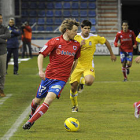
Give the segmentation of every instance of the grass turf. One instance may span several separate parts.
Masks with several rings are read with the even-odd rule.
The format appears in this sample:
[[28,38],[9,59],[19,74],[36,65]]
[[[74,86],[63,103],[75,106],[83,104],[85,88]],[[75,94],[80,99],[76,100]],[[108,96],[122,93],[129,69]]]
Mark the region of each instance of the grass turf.
[[[71,113],[71,102],[69,98],[69,92],[70,86],[68,82],[63,91],[60,99],[53,102],[49,109],[40,119],[36,121],[34,125],[31,129],[26,131],[22,129],[22,125],[28,120],[28,116],[19,127],[10,140],[138,140],[140,136],[139,131],[139,122],[140,120],[135,118],[134,115],[133,102],[140,100],[140,71],[139,73],[140,66],[134,62],[132,67],[130,70],[130,75],[128,76],[129,82],[123,82],[123,79],[119,57],[116,62],[111,62],[110,57],[108,56],[95,56],[95,67],[96,77],[95,81],[93,85],[88,87],[85,85],[84,90],[78,97],[79,109],[79,113]],[[19,64],[19,76],[13,75],[13,66],[9,66],[8,71],[8,75],[6,75],[5,92],[7,94],[12,94],[12,96],[3,103],[0,107],[0,139],[8,131],[20,115],[30,104],[36,93],[38,87],[41,80],[37,74],[38,73],[37,62],[37,57],[35,57],[27,62],[23,62]],[[64,126],[64,120],[69,117],[74,117],[78,119],[80,123],[80,127],[78,132],[69,132],[65,131]],[[48,63],[48,58],[46,58],[44,62],[44,68]]]

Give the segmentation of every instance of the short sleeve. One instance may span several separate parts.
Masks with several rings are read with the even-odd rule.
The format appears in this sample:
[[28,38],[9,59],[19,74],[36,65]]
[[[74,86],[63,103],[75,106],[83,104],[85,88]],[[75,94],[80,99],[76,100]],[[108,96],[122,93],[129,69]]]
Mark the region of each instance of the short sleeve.
[[105,44],[106,40],[106,38],[105,37],[97,36],[98,42],[98,43],[103,44]]
[[49,40],[39,52],[39,54],[41,54],[45,57],[51,52],[55,49],[57,42],[55,38],[51,38],[53,39]]

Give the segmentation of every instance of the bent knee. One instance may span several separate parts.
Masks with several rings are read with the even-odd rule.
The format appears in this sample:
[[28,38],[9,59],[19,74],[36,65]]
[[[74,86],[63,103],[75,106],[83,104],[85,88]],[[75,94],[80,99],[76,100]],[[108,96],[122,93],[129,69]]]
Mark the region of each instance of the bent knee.
[[87,86],[91,86],[93,84],[94,80],[92,81],[85,81],[85,83]]
[[34,101],[35,105],[40,105],[40,104],[42,100],[42,98],[36,98],[35,96]]
[[71,84],[71,90],[73,93],[76,92],[78,86],[78,82],[75,82]]
[[72,86],[71,85],[71,90],[74,94],[77,90],[77,85],[76,87]]
[[131,64],[127,64],[128,67],[131,67],[133,65]]

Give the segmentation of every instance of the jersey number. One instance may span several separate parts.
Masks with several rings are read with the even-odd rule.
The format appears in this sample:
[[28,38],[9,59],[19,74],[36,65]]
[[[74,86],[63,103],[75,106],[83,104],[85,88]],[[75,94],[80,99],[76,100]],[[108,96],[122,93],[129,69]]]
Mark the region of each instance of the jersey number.
[[39,92],[43,93],[41,92],[43,91],[47,88],[45,87],[40,85],[39,90]]

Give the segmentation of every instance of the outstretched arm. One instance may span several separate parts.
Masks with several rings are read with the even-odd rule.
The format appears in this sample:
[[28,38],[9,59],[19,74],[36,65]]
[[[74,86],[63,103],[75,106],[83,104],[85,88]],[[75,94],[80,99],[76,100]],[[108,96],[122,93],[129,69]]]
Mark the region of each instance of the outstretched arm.
[[105,43],[105,44],[107,47],[110,53],[111,57],[112,62],[113,61],[116,61],[116,57],[113,52],[110,44],[107,39]]
[[70,76],[71,75],[75,68],[78,62],[78,59],[76,59],[73,63],[71,70]]
[[139,56],[135,58],[135,62],[138,63],[140,63],[140,56]]
[[38,57],[38,63],[39,75],[42,80],[45,80],[45,73],[43,71],[43,64],[44,56],[41,54],[39,54]]
[[7,41],[7,40],[0,38],[0,43],[5,43],[6,45]]
[[9,31],[7,27],[5,30],[5,33],[0,35],[0,38],[5,39],[9,39],[11,37],[11,33]]

